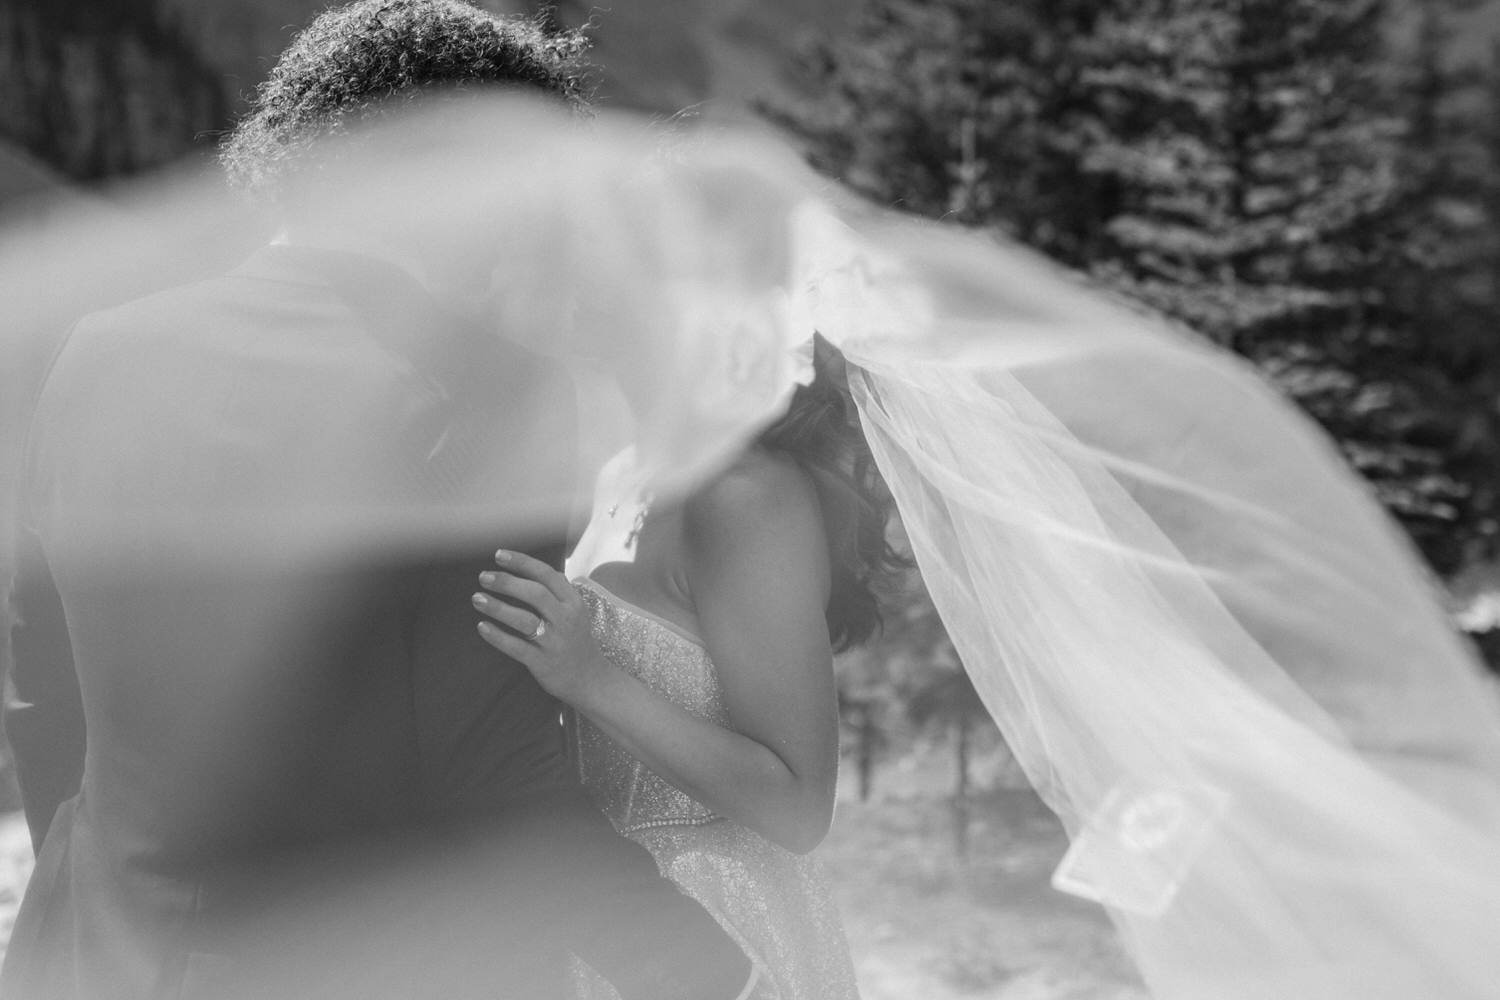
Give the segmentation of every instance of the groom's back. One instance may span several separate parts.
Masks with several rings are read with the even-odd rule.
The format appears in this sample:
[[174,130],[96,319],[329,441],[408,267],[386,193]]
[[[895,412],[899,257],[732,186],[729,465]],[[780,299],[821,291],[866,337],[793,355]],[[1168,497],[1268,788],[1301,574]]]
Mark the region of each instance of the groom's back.
[[[402,274],[369,261],[275,248],[234,275],[136,303],[82,322],[61,351],[38,404],[28,461],[28,518],[62,601],[86,719],[88,753],[81,796],[59,814],[37,871],[56,888],[34,890],[51,913],[29,915],[32,926],[90,923],[80,935],[141,948],[188,947],[168,940],[188,914],[243,901],[203,893],[204,884],[278,886],[280,862],[320,844],[366,843],[474,817],[564,780],[554,705],[522,670],[499,660],[475,637],[465,598],[496,544],[536,547],[545,524],[507,520],[566,490],[553,476],[570,465],[572,391],[548,365],[470,333],[441,315]],[[506,414],[547,421],[549,406],[562,436],[552,468],[518,468],[523,456],[506,453]],[[81,975],[119,976],[108,955],[74,954]],[[25,638],[18,640],[18,674],[62,668],[28,659]],[[556,561],[561,538],[559,526],[541,552]],[[12,733],[26,771],[24,724]],[[217,884],[207,873],[239,873]]]
[[[454,343],[470,333],[435,311],[409,278],[376,262],[352,261],[358,288],[345,287],[351,260],[321,253],[292,256],[306,284],[280,280],[293,252],[272,250],[270,264],[256,261],[235,275],[129,306],[82,323],[57,361],[38,410],[27,491],[65,607],[90,723],[91,767],[113,768],[101,750],[123,741],[160,750],[157,769],[117,776],[181,803],[190,796],[218,798],[214,780],[233,782],[226,825],[214,814],[177,813],[181,820],[225,826],[224,835],[280,837],[407,818],[431,799],[443,774],[419,774],[425,688],[441,678],[411,676],[432,593],[461,562],[480,570],[494,546],[539,540],[507,533],[506,513],[519,511],[551,470],[516,466],[505,446],[525,430],[501,422],[506,415],[545,420],[536,407],[548,404],[566,422],[572,390],[536,358],[496,343]],[[513,685],[484,684],[447,707],[451,726],[486,697],[530,695],[537,708],[547,703],[521,671]],[[466,599],[476,583],[471,574],[450,591],[455,645],[474,643]],[[469,398],[431,369],[434,349],[468,358]],[[371,323],[377,310],[412,340],[396,345]],[[160,770],[167,760],[209,772],[201,779]],[[264,795],[273,804],[271,816],[236,815]],[[365,308],[358,295],[379,285],[385,300]],[[546,541],[558,546],[565,522]]]

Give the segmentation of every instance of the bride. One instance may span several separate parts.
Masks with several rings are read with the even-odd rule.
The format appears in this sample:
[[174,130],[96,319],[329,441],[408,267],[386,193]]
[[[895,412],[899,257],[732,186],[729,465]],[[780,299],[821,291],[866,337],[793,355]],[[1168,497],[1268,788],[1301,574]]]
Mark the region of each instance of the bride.
[[[878,626],[876,587],[901,562],[884,540],[889,504],[836,372],[837,354],[820,341],[811,383],[798,388],[786,413],[720,472],[682,497],[654,496],[633,474],[628,450],[601,477],[600,501],[586,539],[634,558],[601,562],[573,584],[546,564],[522,554],[502,551],[475,599],[485,640],[528,667],[547,690],[572,708],[573,743],[582,779],[617,827],[649,849],[663,872],[710,910],[760,964],[782,1000],[836,1000],[857,995],[849,953],[826,880],[808,853],[823,839],[831,822],[838,762],[837,709],[831,654],[865,640]],[[580,975],[580,996],[613,995],[601,978]]]

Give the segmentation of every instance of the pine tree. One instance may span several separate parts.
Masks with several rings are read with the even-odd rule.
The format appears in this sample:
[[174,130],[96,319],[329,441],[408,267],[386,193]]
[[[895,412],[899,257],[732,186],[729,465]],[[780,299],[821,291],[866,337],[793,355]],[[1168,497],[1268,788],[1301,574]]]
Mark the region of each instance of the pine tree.
[[1380,0],[1323,2],[1144,0],[1102,19],[1089,43],[1087,169],[1103,177],[1117,208],[1091,269],[1105,281],[1252,358],[1331,433],[1439,570],[1454,571],[1493,522],[1493,430],[1461,383],[1476,371],[1486,338],[1476,336],[1481,303],[1464,304],[1479,254],[1472,177],[1475,155],[1454,105],[1467,80],[1446,67],[1445,17],[1466,0],[1427,0],[1412,57],[1404,60],[1388,48],[1388,10]]
[[1493,337],[1494,304],[1487,276],[1490,236],[1481,195],[1487,171],[1476,117],[1479,77],[1471,67],[1450,66],[1450,18],[1473,0],[1424,0],[1416,12],[1415,38],[1407,51],[1394,54],[1383,83],[1401,130],[1392,157],[1395,184],[1384,210],[1365,236],[1371,249],[1365,308],[1350,336],[1332,350],[1305,352],[1299,361],[1276,369],[1294,396],[1336,436],[1353,465],[1375,485],[1378,496],[1404,524],[1437,570],[1452,573],[1493,543],[1498,439],[1492,405],[1497,345]]
[[1379,0],[1242,0],[1236,3],[1169,0],[1136,3],[1100,23],[1088,50],[1093,66],[1085,75],[1096,113],[1085,157],[1086,169],[1105,178],[1118,203],[1093,269],[1118,287],[1252,358],[1280,339],[1326,336],[1330,344],[1359,323],[1365,309],[1371,252],[1366,242],[1393,198],[1392,157],[1400,123],[1369,101],[1382,17]]
[[1397,198],[1381,236],[1375,284],[1383,293],[1370,327],[1385,336],[1370,339],[1359,359],[1363,382],[1362,404],[1343,408],[1343,427],[1327,419],[1359,467],[1376,485],[1383,501],[1402,519],[1437,568],[1450,572],[1493,545],[1500,449],[1493,403],[1500,346],[1493,334],[1496,304],[1489,276],[1494,230],[1486,214],[1483,193],[1491,174],[1483,143],[1482,76],[1474,66],[1452,64],[1452,16],[1476,6],[1477,0],[1422,0],[1416,12],[1415,38],[1393,73],[1395,107],[1405,128],[1397,155]]
[[1009,234],[1185,323],[1254,360],[1331,432],[1440,570],[1454,570],[1495,522],[1494,311],[1500,268],[1493,235],[1500,206],[1500,129],[1487,156],[1463,99],[1473,80],[1445,64],[1447,18],[1478,0],[1423,0],[1410,53],[1391,49],[1390,5],[1383,0],[1124,0],[995,4],[977,0],[871,0],[851,35],[816,46],[808,61],[817,98],[809,109],[778,114],[805,138],[812,161],[882,203]]
[[0,0],[0,133],[70,179],[87,182],[151,168],[207,146],[199,140],[228,124],[228,101],[224,82],[156,0]]
[[1099,213],[1092,208],[1091,178],[1078,169],[1078,145],[1068,127],[1078,96],[1077,60],[1071,52],[1109,2],[1021,0],[1003,4],[982,0],[870,0],[847,33],[814,44],[804,58],[807,91],[817,97],[795,108],[766,108],[770,116],[804,138],[812,163],[878,202],[921,215],[996,228],[1074,265],[1088,258],[1087,247],[1099,234]]

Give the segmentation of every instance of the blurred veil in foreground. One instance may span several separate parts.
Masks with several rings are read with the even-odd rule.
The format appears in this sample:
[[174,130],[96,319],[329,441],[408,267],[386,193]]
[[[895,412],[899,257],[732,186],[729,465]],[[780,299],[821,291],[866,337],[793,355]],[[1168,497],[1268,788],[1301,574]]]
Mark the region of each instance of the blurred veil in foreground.
[[[1500,718],[1470,653],[1447,622],[1413,551],[1317,430],[1240,361],[1113,302],[1028,251],[870,210],[839,195],[772,139],[724,133],[665,142],[639,121],[606,117],[585,127],[525,103],[469,97],[332,146],[309,211],[317,228],[381,234],[385,245],[443,243],[494,269],[488,297],[451,305],[483,316],[494,334],[573,365],[585,390],[578,437],[595,456],[633,439],[658,473],[685,489],[748,441],[789,399],[800,349],[816,329],[844,352],[863,427],[896,498],[926,584],[976,686],[1034,785],[1067,826],[1073,845],[1054,883],[1108,907],[1154,997],[1187,1000],[1486,998],[1500,979]],[[327,401],[340,420],[369,421],[368,453],[299,470],[278,495],[181,509],[132,511],[132,537],[92,536],[89,509],[69,512],[100,575],[147,546],[167,547],[190,573],[266,559],[480,545],[497,523],[522,533],[587,501],[590,472],[555,447],[558,404],[517,386],[497,387],[496,456],[530,488],[486,494],[483,477],[434,499],[380,482],[382,415],[359,413],[357,399]],[[271,235],[271,225],[199,179],[178,179],[6,233],[0,246],[7,408],[36,392],[34,359],[79,313],[225,268]],[[146,425],[111,412],[89,431],[101,455],[147,454]],[[218,722],[232,725],[233,701],[217,706]]]

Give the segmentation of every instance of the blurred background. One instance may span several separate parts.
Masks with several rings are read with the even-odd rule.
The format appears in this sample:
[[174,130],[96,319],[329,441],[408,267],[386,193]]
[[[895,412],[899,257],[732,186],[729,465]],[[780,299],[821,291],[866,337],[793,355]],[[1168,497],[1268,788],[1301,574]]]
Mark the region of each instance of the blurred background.
[[[1421,551],[1456,620],[1500,673],[1500,5],[1472,0],[1169,0],[619,0],[607,7],[569,0],[542,7],[519,2],[479,5],[592,28],[601,106],[728,120],[754,118],[785,131],[815,167],[883,205],[1018,239],[1249,358],[1328,430]],[[1048,889],[1047,879],[1065,845],[1055,820],[1030,791],[967,682],[916,578],[894,597],[883,640],[840,659],[847,767],[835,831],[822,851],[838,884],[867,997],[1128,998],[1142,994],[1101,910]],[[293,32],[326,5],[318,0],[0,0],[0,224],[35,225],[60,201],[109,199],[112,181],[183,161],[206,160]],[[31,852],[14,814],[0,828],[0,939],[27,874]],[[0,515],[9,506],[25,399],[0,400]],[[18,807],[7,764],[0,762],[0,811]],[[14,363],[39,368],[49,351],[43,343]]]

